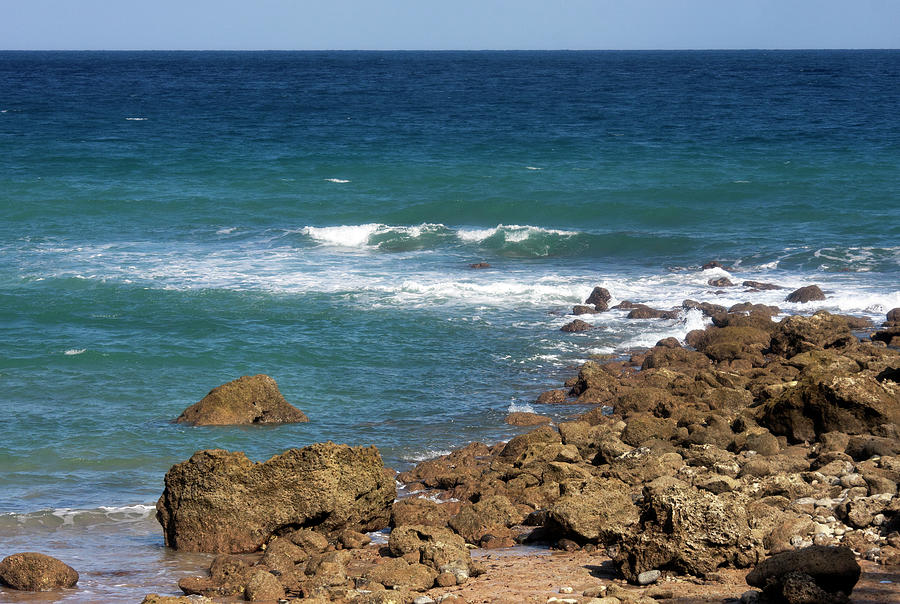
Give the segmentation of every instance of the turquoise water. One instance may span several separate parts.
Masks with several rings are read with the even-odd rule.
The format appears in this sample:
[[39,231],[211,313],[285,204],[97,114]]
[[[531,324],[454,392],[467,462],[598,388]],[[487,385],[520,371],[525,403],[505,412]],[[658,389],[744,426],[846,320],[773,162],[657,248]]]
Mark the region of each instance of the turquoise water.
[[[509,410],[530,409],[560,418],[578,409],[540,407],[532,402],[540,391],[557,386],[590,354],[623,352],[704,325],[695,312],[667,321],[629,321],[618,311],[593,319],[607,329],[572,336],[558,331],[595,285],[607,286],[615,297],[668,308],[688,297],[727,305],[751,299],[797,313],[802,307],[782,302],[785,292],[712,291],[705,282],[725,272],[698,268],[709,259],[723,260],[733,280],[771,281],[791,288],[818,282],[830,299],[807,306],[880,318],[900,302],[900,55],[897,51],[757,52],[269,53],[0,53],[0,413],[0,555],[33,549],[78,558],[84,586],[65,600],[134,601],[137,593],[174,590],[173,569],[199,565],[196,558],[166,552],[151,512],[167,468],[201,448],[241,449],[258,461],[289,447],[325,440],[378,446],[389,465],[399,469],[472,440],[495,442],[516,433],[502,422]],[[287,399],[310,415],[310,424],[270,427],[188,428],[169,421],[216,385],[255,372],[273,375]],[[482,260],[493,268],[473,271],[468,265]]]

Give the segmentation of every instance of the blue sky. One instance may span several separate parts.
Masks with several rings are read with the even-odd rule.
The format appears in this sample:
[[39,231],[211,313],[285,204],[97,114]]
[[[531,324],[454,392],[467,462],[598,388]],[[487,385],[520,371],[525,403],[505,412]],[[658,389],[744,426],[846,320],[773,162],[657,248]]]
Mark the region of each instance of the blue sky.
[[327,1],[275,0],[0,0],[0,48],[7,49],[680,49],[709,48],[900,48],[900,0],[556,0],[458,0],[439,2],[423,0],[331,0]]

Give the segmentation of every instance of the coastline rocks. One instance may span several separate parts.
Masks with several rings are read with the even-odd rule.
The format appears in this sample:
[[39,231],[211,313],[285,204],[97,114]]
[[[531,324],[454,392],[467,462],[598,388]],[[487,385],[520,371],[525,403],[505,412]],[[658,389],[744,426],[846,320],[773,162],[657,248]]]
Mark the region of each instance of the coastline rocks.
[[847,434],[863,434],[876,433],[883,424],[897,424],[900,420],[900,385],[889,380],[879,381],[867,371],[849,375],[828,372],[806,377],[793,386],[787,388],[776,398],[762,406],[757,417],[759,424],[769,429],[773,434],[787,436],[791,442],[813,441],[818,435],[830,432],[843,432]]
[[860,577],[861,570],[851,550],[845,547],[819,546],[812,546],[800,550],[783,552],[772,556],[758,565],[747,575],[746,580],[749,585],[761,588],[765,597],[775,601],[785,601],[791,604],[823,604],[848,602],[850,593]]
[[745,280],[747,281],[743,281],[742,286],[753,289],[758,290],[774,290],[783,289],[783,287],[778,285],[754,281],[750,280]]
[[30,552],[9,555],[0,562],[0,584],[4,584],[16,590],[25,591],[48,591],[63,588],[70,588],[75,586],[79,579],[78,573],[72,568],[58,559],[40,553]]
[[166,474],[164,491],[157,503],[157,518],[163,528],[166,545],[180,550],[228,553],[254,552],[273,534],[307,527],[326,534],[336,534],[345,529],[365,531],[377,530],[387,526],[396,490],[393,478],[386,475],[380,455],[374,447],[353,447],[327,442],[290,450],[261,463],[253,463],[243,453],[220,450],[198,451],[187,461],[175,465]]
[[648,306],[641,304],[631,306],[632,310],[628,314],[626,318],[633,319],[677,319],[680,313],[676,310],[662,311],[664,310],[654,309]]
[[712,287],[731,287],[735,285],[731,280],[726,277],[721,277],[707,280],[707,284]]
[[567,401],[567,395],[568,391],[563,389],[555,389],[553,390],[545,391],[538,396],[535,402],[539,404],[565,404]]
[[628,486],[620,480],[612,478],[597,478],[590,481],[569,483],[562,485],[562,494],[549,510],[549,517],[565,535],[570,535],[581,541],[599,542],[604,544],[613,543],[629,532],[639,519],[639,511],[632,501]]
[[846,320],[842,317],[833,315],[825,311],[819,311],[811,316],[793,316],[787,317],[777,324],[776,330],[773,334],[770,347],[772,352],[789,358],[801,353],[811,350],[839,347],[856,341]]
[[263,374],[252,376],[245,376],[211,390],[202,400],[187,408],[174,422],[194,425],[228,425],[278,423],[292,423],[309,422],[308,417],[300,410],[288,403],[281,394],[274,379]]
[[388,547],[392,555],[427,566],[441,573],[450,572],[455,578],[457,583],[462,583],[470,576],[476,574],[476,568],[464,539],[449,529],[416,525],[396,527],[390,534]]
[[571,333],[577,333],[586,331],[590,330],[594,328],[594,326],[584,321],[579,319],[575,319],[560,328],[560,331]]
[[550,417],[530,412],[511,412],[506,417],[505,422],[510,425],[523,427],[540,425],[544,424],[548,424],[552,421]]
[[800,303],[806,303],[812,301],[826,300],[826,296],[817,285],[811,285],[809,286],[802,287],[790,293],[785,299],[787,302]]
[[607,289],[599,286],[596,286],[592,291],[588,298],[585,300],[585,304],[592,304],[596,306],[598,310],[606,310],[608,307],[608,303],[611,299],[611,294]]

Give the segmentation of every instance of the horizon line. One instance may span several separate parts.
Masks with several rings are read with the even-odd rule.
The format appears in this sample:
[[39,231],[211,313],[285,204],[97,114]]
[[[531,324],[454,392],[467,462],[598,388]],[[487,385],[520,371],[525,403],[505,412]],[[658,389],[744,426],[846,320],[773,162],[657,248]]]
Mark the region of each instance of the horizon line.
[[260,48],[232,49],[226,48],[32,48],[14,48],[0,49],[0,52],[374,52],[469,52],[473,53],[486,52],[686,52],[731,51],[735,52],[756,51],[783,51],[788,52],[801,51],[896,51],[900,48],[884,47],[790,47],[702,48],[692,48],[538,48],[534,49],[522,48],[512,48],[508,49],[494,48],[467,49],[461,48],[420,49],[416,48],[314,48],[306,49]]

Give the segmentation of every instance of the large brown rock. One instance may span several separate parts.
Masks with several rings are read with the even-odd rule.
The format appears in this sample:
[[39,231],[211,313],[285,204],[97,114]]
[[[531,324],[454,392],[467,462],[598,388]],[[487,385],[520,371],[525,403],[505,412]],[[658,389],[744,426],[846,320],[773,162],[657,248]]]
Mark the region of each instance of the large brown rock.
[[450,520],[449,526],[470,543],[477,545],[486,534],[502,534],[505,529],[522,521],[523,516],[510,501],[507,497],[500,495],[493,495],[481,498],[478,502],[464,504],[459,513]]
[[459,577],[467,577],[475,570],[469,550],[463,538],[447,528],[429,527],[418,525],[396,527],[390,534],[388,546],[391,553],[428,566],[440,572],[450,572]]
[[[847,547],[813,546],[799,550],[782,552],[774,555],[759,564],[746,576],[747,584],[763,589],[764,594],[773,601],[784,601],[794,604],[845,602],[859,579],[861,571],[852,551]],[[803,593],[814,594],[815,599],[811,600],[803,597]],[[814,588],[818,588],[821,592],[816,592]],[[808,585],[810,579],[813,585]]]
[[603,305],[605,308],[611,299],[611,294],[607,289],[599,286],[596,286],[592,291],[588,298],[585,300],[585,304]]
[[376,530],[387,527],[390,516],[390,506],[397,494],[394,479],[385,474],[382,459],[374,447],[352,447],[329,442],[289,450],[262,463],[253,463],[243,453],[212,450],[198,451],[187,461],[174,465],[165,476],[165,489],[157,504],[157,518],[162,526],[167,546],[183,550],[234,553],[255,551],[273,534],[300,528],[309,528],[327,534],[334,534],[345,529]]
[[0,562],[0,582],[14,589],[24,591],[48,591],[63,588],[71,588],[77,583],[79,576],[75,570],[58,559],[40,553],[30,552],[11,554]]
[[787,436],[793,442],[811,441],[821,434],[829,432],[843,432],[849,434],[869,434],[885,424],[897,424],[900,420],[900,386],[889,380],[879,381],[869,372],[860,372],[855,374],[827,373],[807,376],[795,385],[787,388],[778,396],[761,407],[758,416],[759,423],[774,434]]
[[839,347],[855,341],[855,337],[851,333],[848,323],[843,317],[832,315],[826,311],[820,311],[811,316],[791,316],[784,319],[779,323],[772,337],[771,344],[771,351],[789,358],[801,353],[812,350]]
[[738,359],[748,359],[762,364],[762,350],[768,347],[771,337],[768,332],[754,327],[738,326],[728,326],[719,328],[711,327],[700,333],[691,332],[689,341],[697,350],[715,361],[728,361]]
[[630,581],[635,582],[640,573],[650,570],[669,570],[703,577],[721,566],[746,567],[759,561],[762,550],[762,544],[752,536],[746,511],[743,502],[723,494],[719,496],[689,486],[673,478],[662,478],[645,487],[643,500],[640,505],[642,511],[640,525],[634,532],[623,539],[614,560],[620,571]]
[[274,379],[266,375],[260,374],[253,376],[245,376],[211,390],[202,400],[187,408],[175,421],[195,425],[223,425],[309,422],[308,417],[300,410],[288,403],[281,394]]
[[628,487],[622,480],[597,478],[584,482],[577,482],[564,485],[562,496],[550,507],[549,517],[564,533],[585,541],[613,543],[625,534],[639,521],[639,511],[632,501]]
[[804,303],[812,301],[817,301],[826,299],[825,295],[817,285],[811,285],[809,286],[801,287],[788,295],[785,300],[789,302],[800,303]]

